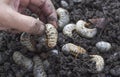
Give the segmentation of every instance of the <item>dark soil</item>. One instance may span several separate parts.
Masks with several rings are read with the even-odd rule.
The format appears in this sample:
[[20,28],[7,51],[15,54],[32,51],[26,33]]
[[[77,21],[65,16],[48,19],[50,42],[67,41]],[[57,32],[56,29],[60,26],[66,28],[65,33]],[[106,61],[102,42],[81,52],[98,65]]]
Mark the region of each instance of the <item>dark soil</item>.
[[[31,71],[27,71],[23,68],[16,64],[14,62],[12,58],[13,52],[18,51],[20,52],[29,58],[34,58],[32,57],[39,54],[43,61],[49,61],[44,63],[44,65],[47,66],[45,69],[46,72],[48,77],[113,77],[115,76],[120,77],[120,1],[118,0],[83,0],[79,3],[72,2],[74,1],[72,0],[65,0],[69,5],[66,9],[70,12],[70,16],[71,22],[75,23],[79,20],[81,19],[87,21],[92,18],[110,18],[111,20],[106,25],[104,29],[100,29],[95,37],[91,39],[87,39],[80,36],[76,33],[74,31],[74,38],[69,38],[65,36],[60,32],[59,33],[59,37],[57,46],[54,48],[57,49],[59,52],[59,54],[50,53],[50,50],[52,49],[45,49],[43,46],[40,53],[29,52],[25,47],[21,45],[20,40],[20,34],[13,34],[1,31],[0,34],[0,77],[33,77],[33,73]],[[61,47],[65,44],[70,42],[73,43],[86,49],[89,55],[100,55],[104,58],[105,62],[105,66],[103,71],[99,73],[95,73],[95,70],[92,70],[96,67],[92,65],[95,64],[90,62],[89,61],[89,57],[86,55],[79,55],[78,58],[76,58],[68,53],[62,52],[61,49]],[[112,48],[110,51],[106,52],[99,52],[95,46],[96,43],[101,40],[110,42],[112,44]],[[61,7],[60,0],[52,0],[56,8]],[[38,48],[39,46],[40,38],[36,37],[36,39],[38,42]],[[35,17],[37,17],[29,12],[28,11],[29,14]]]

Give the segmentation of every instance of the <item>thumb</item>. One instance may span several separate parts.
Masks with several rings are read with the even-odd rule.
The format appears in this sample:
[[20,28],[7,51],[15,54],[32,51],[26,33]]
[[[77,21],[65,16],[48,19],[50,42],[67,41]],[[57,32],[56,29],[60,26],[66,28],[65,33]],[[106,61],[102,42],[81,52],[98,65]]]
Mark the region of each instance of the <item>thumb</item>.
[[44,23],[40,21],[39,20],[29,16],[23,15],[14,10],[10,7],[4,4],[0,5],[0,22],[3,26],[4,24],[6,28],[7,27],[15,29],[20,31],[29,33],[34,34],[39,34],[39,35],[43,33],[45,28],[44,25]]

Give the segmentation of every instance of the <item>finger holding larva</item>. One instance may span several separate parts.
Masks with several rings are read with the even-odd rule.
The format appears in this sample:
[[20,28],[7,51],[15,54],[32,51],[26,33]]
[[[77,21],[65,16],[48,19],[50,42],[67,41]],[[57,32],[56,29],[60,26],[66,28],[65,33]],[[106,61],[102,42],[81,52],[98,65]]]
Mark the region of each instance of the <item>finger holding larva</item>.
[[28,34],[24,32],[24,33],[21,34],[20,39],[21,44],[26,47],[29,51],[35,51],[35,47],[31,40],[30,34]]
[[67,43],[69,44],[65,44],[62,48],[62,51],[69,52],[73,55],[77,57],[79,53],[80,54],[86,54],[86,50],[83,48],[79,46],[75,45],[71,43]]
[[63,34],[69,37],[72,37],[73,34],[71,33],[75,30],[75,26],[77,25],[73,24],[70,24],[66,25],[63,29]]
[[48,47],[52,48],[56,46],[58,37],[58,33],[55,27],[51,24],[46,24],[46,30],[47,42]]
[[85,25],[88,23],[84,22],[86,21],[80,20],[76,23],[76,31],[81,35],[84,37],[89,38],[93,38],[97,33],[97,29],[96,28],[90,29],[85,27]]
[[33,65],[33,64],[32,60],[31,60],[23,55],[19,52],[14,52],[13,55],[13,59],[15,63],[29,70],[32,69]]
[[102,57],[99,55],[89,55],[93,58],[91,60],[95,62],[96,64],[96,70],[97,72],[101,72],[104,68],[104,61],[103,57]]
[[38,56],[35,56],[33,59],[34,64],[33,71],[34,77],[47,77],[46,72],[45,73],[43,64],[41,60]]
[[66,9],[60,8],[58,8],[57,11],[56,11],[59,17],[58,24],[59,28],[61,28],[61,29],[66,25],[68,24],[70,20],[69,13]]
[[96,42],[96,47],[101,51],[109,51],[111,48],[112,47],[110,43],[109,42],[101,41],[97,43]]

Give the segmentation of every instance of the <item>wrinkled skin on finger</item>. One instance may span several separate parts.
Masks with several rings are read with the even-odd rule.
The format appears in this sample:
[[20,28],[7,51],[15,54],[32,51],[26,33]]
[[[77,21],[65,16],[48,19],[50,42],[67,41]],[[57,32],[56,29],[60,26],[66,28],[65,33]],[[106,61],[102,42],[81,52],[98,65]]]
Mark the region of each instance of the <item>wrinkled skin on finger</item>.
[[56,28],[57,26],[57,22],[56,24],[57,20],[57,15],[54,7],[51,1],[52,0],[20,0],[20,5],[19,9],[23,9],[21,10],[22,12],[25,8],[29,8],[30,10],[38,15],[39,15],[40,20],[43,20],[45,23],[45,21],[50,23],[54,25]]
[[[0,3],[1,4],[6,4],[7,5],[14,10],[22,14],[24,14],[24,10],[27,8],[30,9],[30,10],[38,15],[40,20],[45,24],[45,23],[49,23],[53,24],[57,29],[57,15],[54,7],[51,1],[52,0],[1,0]],[[0,6],[1,8],[2,6],[3,5]]]

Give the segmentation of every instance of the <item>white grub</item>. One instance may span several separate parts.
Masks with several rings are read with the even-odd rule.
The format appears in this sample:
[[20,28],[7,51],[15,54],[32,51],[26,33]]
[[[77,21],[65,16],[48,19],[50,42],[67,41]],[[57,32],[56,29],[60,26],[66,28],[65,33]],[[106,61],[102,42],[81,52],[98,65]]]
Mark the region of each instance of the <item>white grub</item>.
[[89,55],[93,58],[91,60],[95,62],[96,64],[96,70],[97,72],[101,72],[104,68],[104,61],[103,57],[102,57],[99,55]]
[[20,37],[20,41],[22,45],[26,47],[29,51],[35,51],[35,47],[31,39],[31,38],[30,34],[28,34],[24,32],[23,32]]
[[64,0],[61,0],[61,6],[64,8],[68,8],[69,7],[68,3]]
[[86,50],[83,48],[79,46],[77,46],[71,43],[69,43],[65,44],[62,48],[62,51],[70,52],[71,54],[77,57],[79,54],[86,54]]
[[46,33],[47,43],[48,47],[52,48],[56,46],[58,37],[58,33],[55,27],[51,24],[46,24]]
[[96,42],[96,47],[101,51],[109,51],[111,48],[112,47],[110,43],[109,42],[101,41],[97,43]]
[[44,67],[41,59],[37,56],[36,55],[33,59],[34,64],[33,71],[34,77],[47,77],[45,70],[44,72]]
[[70,20],[69,13],[66,9],[60,8],[58,8],[57,11],[56,11],[59,17],[58,24],[59,28],[61,28],[61,29],[66,25],[68,24]]
[[84,20],[79,20],[76,24],[76,30],[78,33],[84,37],[88,38],[92,38],[96,35],[97,31],[97,29],[96,28],[90,29],[85,27],[87,23],[88,22],[82,21]]
[[33,64],[32,60],[26,57],[19,52],[17,51],[13,53],[13,59],[15,63],[29,70],[32,69],[33,65]]
[[73,24],[70,24],[66,25],[63,29],[63,34],[69,37],[72,37],[73,36],[72,33],[75,29],[75,26],[77,25]]

